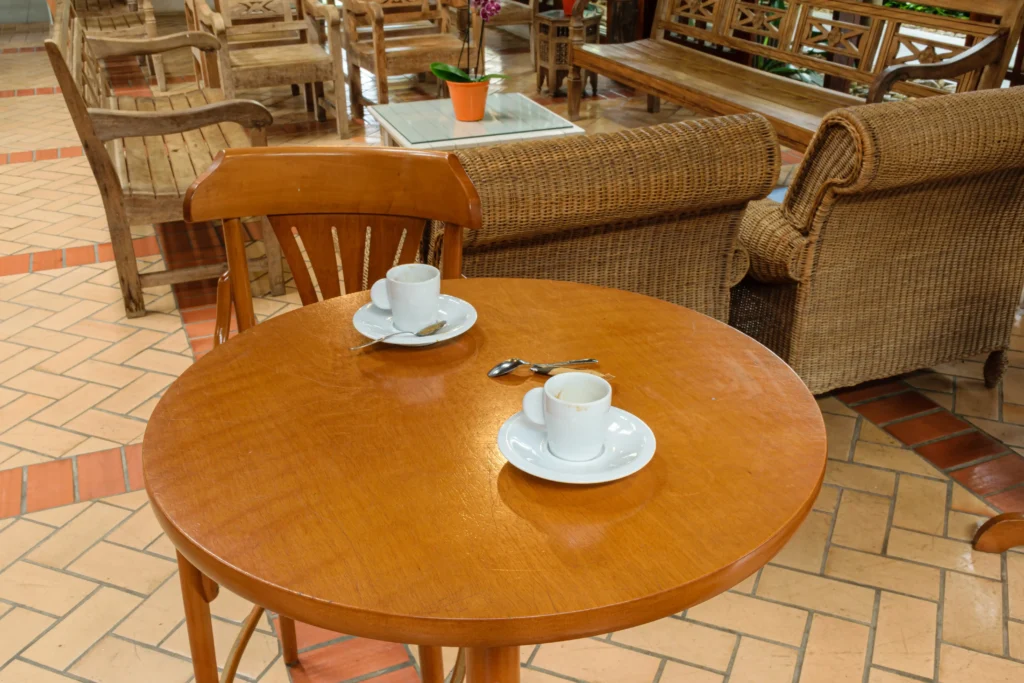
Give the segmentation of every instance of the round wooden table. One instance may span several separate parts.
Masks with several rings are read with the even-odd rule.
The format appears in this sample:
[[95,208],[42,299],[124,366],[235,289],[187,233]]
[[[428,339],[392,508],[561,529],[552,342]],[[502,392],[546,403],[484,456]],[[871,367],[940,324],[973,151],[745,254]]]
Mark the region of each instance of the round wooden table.
[[[791,369],[767,349],[721,322],[663,301],[623,291],[552,281],[477,279],[443,282],[443,291],[471,302],[480,314],[475,328],[450,342],[418,349],[384,346],[354,353],[347,349],[362,339],[350,324],[354,311],[369,300],[366,292],[325,301],[262,323],[201,359],[169,387],[150,420],[143,446],[145,480],[154,511],[178,551],[183,570],[197,571],[249,600],[297,620],[344,633],[397,642],[468,647],[469,683],[507,683],[519,680],[518,646],[584,637],[639,625],[675,613],[726,590],[764,565],[789,540],[813,505],[826,465],[826,434],[816,401]],[[487,369],[510,356],[542,362],[596,356],[603,372],[613,374],[614,404],[645,419],[657,437],[657,453],[638,474],[610,484],[577,487],[538,480],[511,467],[496,449],[500,424],[520,409],[522,395],[544,378],[520,374],[490,380]]]

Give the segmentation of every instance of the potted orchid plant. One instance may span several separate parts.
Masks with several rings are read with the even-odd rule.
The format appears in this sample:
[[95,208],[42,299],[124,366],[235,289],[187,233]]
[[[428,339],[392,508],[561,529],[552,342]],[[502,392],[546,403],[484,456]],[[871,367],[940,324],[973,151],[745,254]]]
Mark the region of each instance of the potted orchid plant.
[[460,121],[480,121],[485,116],[486,100],[490,80],[494,78],[507,78],[502,74],[490,74],[482,73],[481,62],[484,24],[500,12],[501,6],[500,0],[471,0],[472,9],[478,11],[481,19],[479,36],[476,42],[477,48],[475,64],[471,64],[471,41],[472,25],[465,31],[457,65],[434,62],[430,67],[432,73],[438,78],[446,82],[453,106],[456,119]]

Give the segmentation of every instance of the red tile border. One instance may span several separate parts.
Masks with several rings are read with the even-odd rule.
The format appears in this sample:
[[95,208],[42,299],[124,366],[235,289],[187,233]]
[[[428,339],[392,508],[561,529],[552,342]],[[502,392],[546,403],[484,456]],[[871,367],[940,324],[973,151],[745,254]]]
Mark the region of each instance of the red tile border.
[[131,491],[140,490],[144,488],[144,483],[142,465],[142,448],[141,444],[132,444],[124,447],[125,463],[127,467],[127,475],[129,487]]
[[925,442],[949,436],[956,433],[972,429],[972,425],[947,412],[942,411],[891,424],[884,429],[906,445],[911,446]]
[[1024,482],[1024,459],[1015,454],[1009,454],[990,461],[951,472],[950,476],[976,493],[983,495],[987,495],[1008,489]]
[[342,681],[361,677],[411,661],[409,654],[402,645],[360,638],[353,638],[349,640],[305,653],[300,654],[298,665],[289,669],[294,683],[323,683],[327,681]]
[[[26,273],[101,262],[114,261],[111,243],[104,243],[93,246],[88,245],[60,250],[52,250],[26,253],[0,257],[0,276]],[[133,247],[137,257],[160,255],[159,244],[154,236],[133,239]]]
[[873,422],[883,424],[938,408],[939,406],[929,399],[916,391],[908,392],[856,405],[853,409]]
[[125,480],[121,457],[121,449],[118,448],[81,455],[77,457],[78,495],[79,502],[118,494],[125,493]]
[[0,519],[16,516],[21,512],[21,499],[23,471],[21,467],[16,469],[0,470]]
[[1004,511],[1024,511],[1024,487],[1019,487],[1005,492],[992,495],[986,499],[989,503]]
[[27,477],[25,496],[25,512],[29,513],[61,506],[74,502],[74,480],[72,459],[66,458],[33,465],[26,467]]
[[910,386],[901,381],[882,380],[866,383],[852,388],[839,390],[834,395],[847,404],[857,403],[908,390]]
[[414,667],[411,666],[368,679],[363,679],[368,683],[420,683],[421,680]]
[[26,47],[18,47],[4,48],[0,50],[0,54],[27,53],[44,51],[46,47],[40,46],[28,46]]
[[954,437],[916,448],[916,452],[930,462],[941,469],[947,469],[963,465],[972,461],[1009,451],[1004,445],[981,432],[976,431],[971,433]]
[[[296,630],[296,640],[298,649],[302,650],[326,643],[346,636],[343,634],[300,622],[295,622]],[[279,619],[274,619],[274,626],[275,632],[280,633]]]
[[[55,148],[49,148],[37,150],[30,150],[0,154],[0,165],[38,161],[50,160],[60,158],[78,157],[83,155],[83,149],[79,146]],[[5,96],[1,92],[0,97]]]

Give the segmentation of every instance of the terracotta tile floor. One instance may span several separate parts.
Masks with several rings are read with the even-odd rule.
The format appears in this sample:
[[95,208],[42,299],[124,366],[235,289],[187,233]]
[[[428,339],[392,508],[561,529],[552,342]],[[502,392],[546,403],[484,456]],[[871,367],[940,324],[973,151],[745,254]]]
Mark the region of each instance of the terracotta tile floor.
[[[44,54],[37,51],[45,28],[0,29],[0,683],[191,681],[173,548],[157,526],[143,494],[139,445],[152,408],[171,381],[211,346],[212,289],[208,282],[146,291],[149,316],[129,321],[123,314],[99,196],[58,94]],[[659,622],[598,638],[522,649],[525,683],[725,683],[895,683],[919,681],[1006,683],[1024,681],[1024,552],[996,556],[973,553],[967,542],[979,523],[998,509],[1024,509],[1024,330],[1017,327],[1009,372],[999,389],[987,390],[981,382],[981,358],[820,398],[829,435],[828,479],[808,521],[770,565],[720,597]],[[270,683],[408,683],[417,680],[415,649],[299,626],[300,665],[289,670],[282,663],[273,619],[267,617],[254,637],[241,666],[240,680]],[[133,227],[142,269],[219,257],[219,235],[205,225],[187,233],[175,225]],[[601,79],[602,98],[585,100],[583,126],[591,133],[690,117],[691,113],[667,104],[660,115],[647,115],[643,98]],[[247,93],[274,108],[271,144],[339,144],[330,125],[313,122],[286,87]],[[524,36],[502,31],[489,36],[488,68],[513,75],[502,87],[535,95]],[[218,650],[223,658],[249,607],[224,590],[214,604]],[[254,283],[260,320],[297,308],[296,292],[269,298],[264,277]],[[410,77],[391,84],[396,100],[429,97],[429,89]],[[173,88],[188,87],[188,56],[167,59]],[[370,117],[347,144],[378,144],[380,130]],[[566,103],[543,94],[537,100],[561,113]],[[137,71],[128,71],[125,87],[147,87]],[[161,17],[164,32],[180,27],[180,17]]]

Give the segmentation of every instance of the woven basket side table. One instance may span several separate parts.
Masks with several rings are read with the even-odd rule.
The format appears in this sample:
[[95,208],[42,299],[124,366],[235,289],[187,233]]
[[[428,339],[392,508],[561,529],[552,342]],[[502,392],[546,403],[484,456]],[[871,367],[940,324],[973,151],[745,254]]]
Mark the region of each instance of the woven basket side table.
[[[537,56],[536,61],[537,91],[540,92],[546,79],[549,92],[553,97],[557,95],[569,70],[570,27],[571,19],[560,9],[538,13],[535,18],[537,41]],[[584,12],[585,43],[597,43],[599,39],[600,24],[602,13],[596,5],[590,4]],[[587,81],[591,83],[593,94],[597,95],[597,72],[584,71],[584,95]]]

